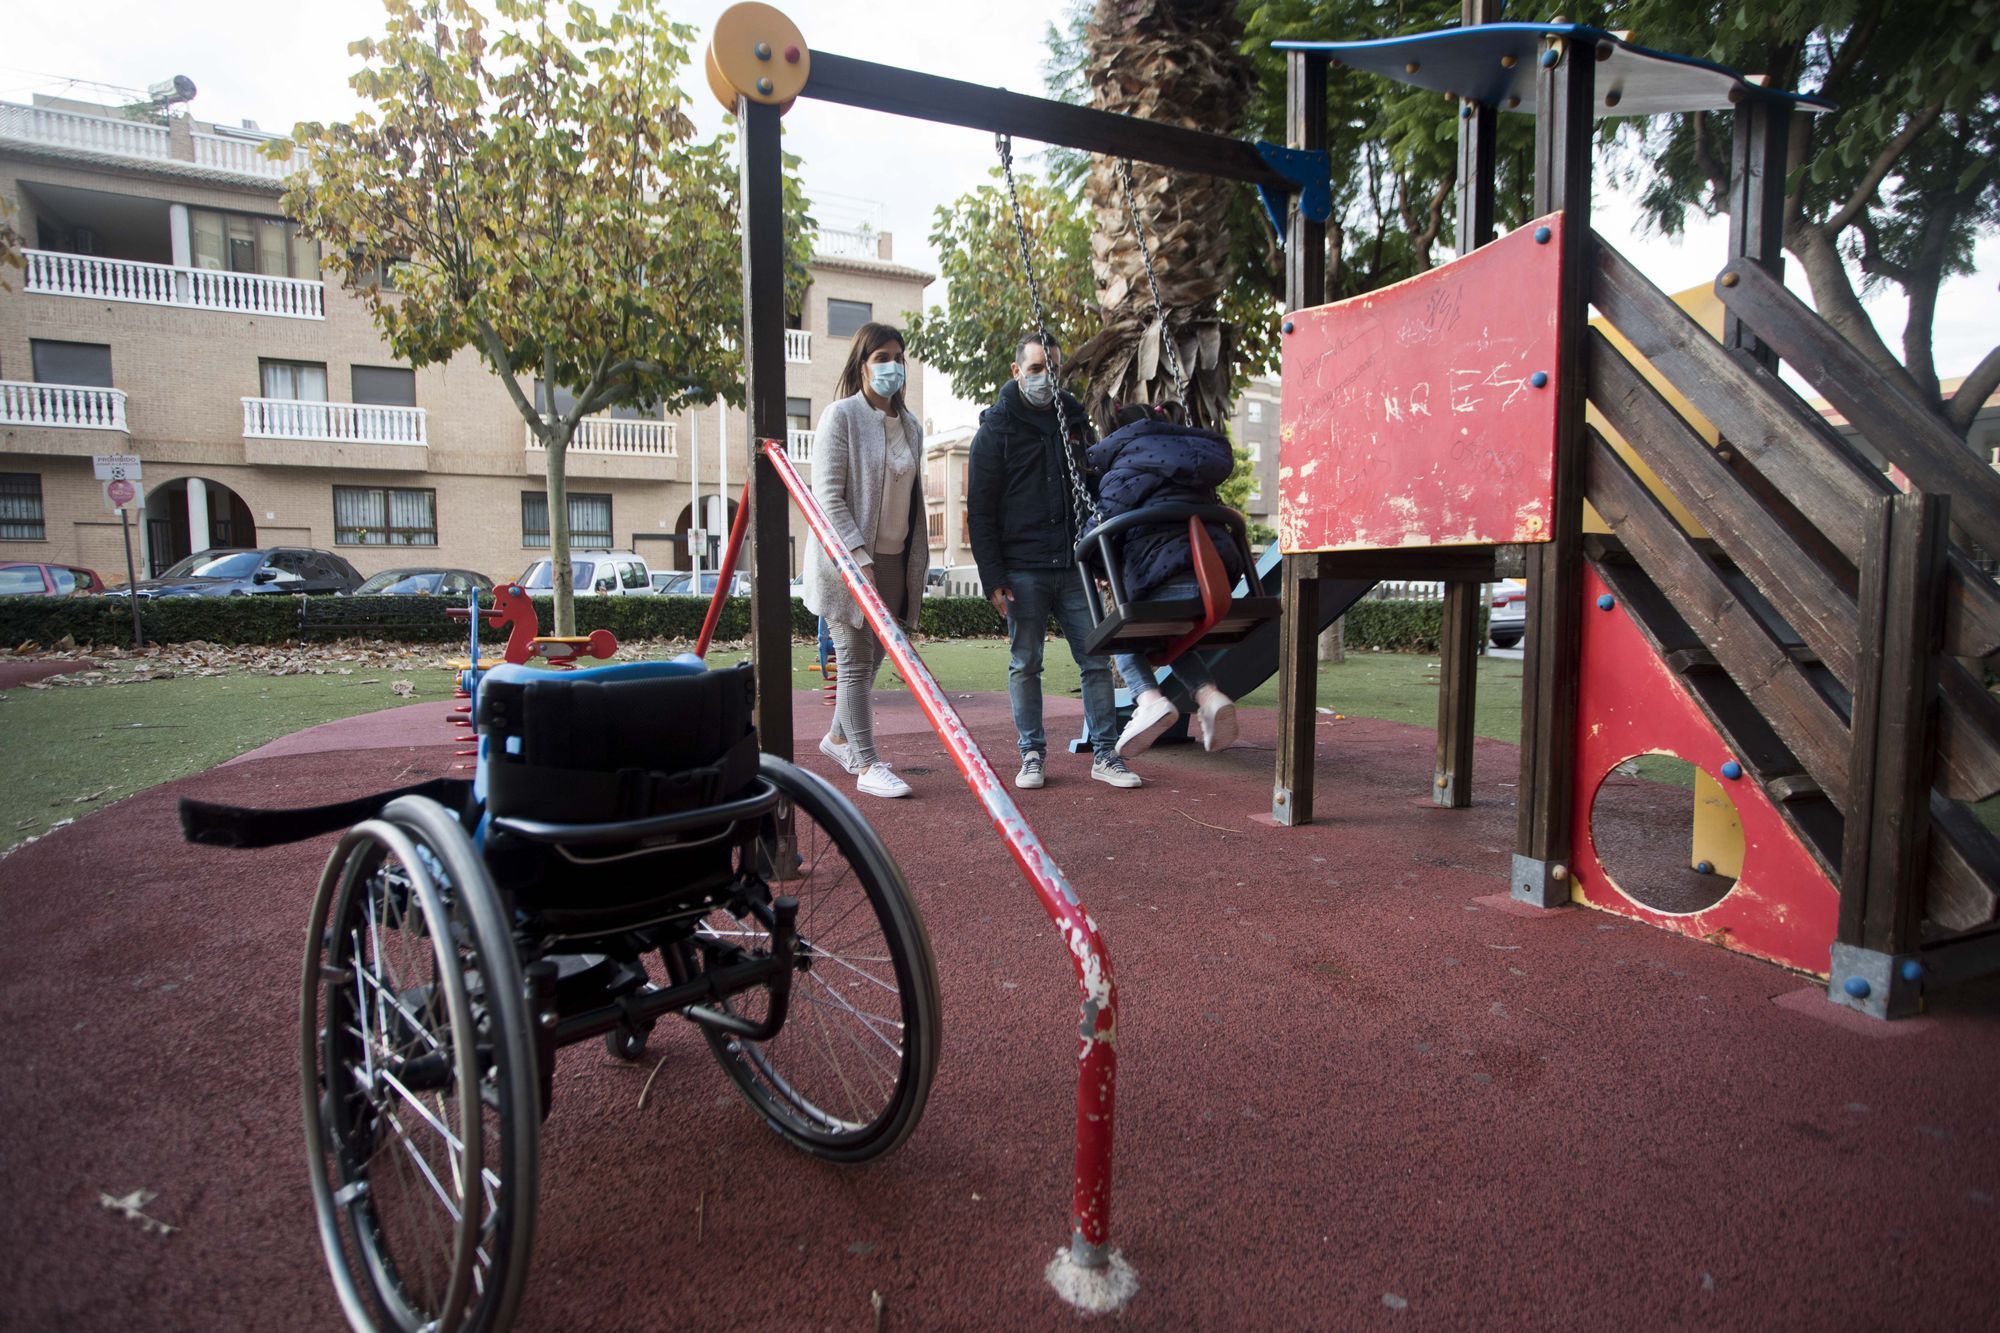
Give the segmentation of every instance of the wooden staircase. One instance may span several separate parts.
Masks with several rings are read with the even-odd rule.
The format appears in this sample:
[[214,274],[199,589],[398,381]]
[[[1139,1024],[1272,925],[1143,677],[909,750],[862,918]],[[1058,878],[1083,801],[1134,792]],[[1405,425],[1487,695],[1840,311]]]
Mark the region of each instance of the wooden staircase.
[[1740,260],[1722,273],[1718,288],[1732,316],[1815,386],[1911,484],[1906,495],[1758,359],[1719,344],[1600,238],[1592,237],[1589,301],[1723,437],[1715,448],[1603,336],[1587,336],[1588,400],[1706,532],[1693,537],[1602,435],[1586,429],[1583,492],[1614,533],[1585,540],[1583,555],[1841,891],[1840,945],[1923,962],[1941,979],[2000,966],[2000,843],[1972,807],[2000,791],[2000,704],[1985,683],[2000,640],[2000,589],[1969,559],[1961,540],[2000,552],[2000,478],[1931,414],[1881,375],[1761,267]]

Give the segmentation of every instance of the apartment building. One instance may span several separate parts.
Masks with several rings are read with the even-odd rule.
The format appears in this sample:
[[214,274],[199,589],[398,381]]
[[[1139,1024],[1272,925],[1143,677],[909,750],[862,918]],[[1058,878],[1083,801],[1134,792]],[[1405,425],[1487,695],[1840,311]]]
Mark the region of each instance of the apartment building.
[[1275,378],[1259,378],[1251,381],[1237,397],[1228,433],[1233,445],[1249,450],[1252,473],[1252,485],[1245,502],[1245,512],[1250,522],[1274,527],[1277,502],[1280,384]]
[[[263,158],[261,131],[38,97],[32,106],[0,102],[0,188],[28,245],[25,270],[0,271],[14,290],[0,292],[0,558],[84,563],[123,583],[121,528],[92,473],[92,454],[135,454],[143,461],[142,577],[204,546],[305,545],[337,550],[365,574],[400,565],[447,565],[513,579],[549,545],[544,460],[501,380],[469,352],[421,370],[398,364],[360,303],[323,277],[318,247],[280,214],[282,182],[292,165]],[[737,503],[748,455],[743,413],[718,404],[677,416],[624,408],[584,421],[567,454],[570,525],[575,546],[633,546],[657,568],[710,567]],[[830,401],[855,328],[920,308],[931,275],[896,263],[888,234],[822,231],[808,292],[786,338],[789,437],[795,458],[809,465],[814,422]],[[913,363],[906,397],[922,418],[923,369]],[[794,512],[792,568],[798,570],[808,532]],[[521,391],[542,402],[547,390],[526,377]]]

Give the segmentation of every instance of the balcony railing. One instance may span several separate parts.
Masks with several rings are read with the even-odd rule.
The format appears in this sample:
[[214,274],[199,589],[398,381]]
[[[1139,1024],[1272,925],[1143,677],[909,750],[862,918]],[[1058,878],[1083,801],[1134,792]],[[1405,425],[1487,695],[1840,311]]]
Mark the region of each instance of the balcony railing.
[[[11,103],[0,103],[0,138],[157,162],[184,160],[175,154],[172,131],[163,124]],[[192,132],[192,165],[273,180],[280,180],[305,164],[298,156],[275,162],[262,155],[262,140],[196,131]]]
[[196,131],[192,135],[196,165],[278,180],[305,166],[304,159],[295,154],[285,159],[275,160],[266,157],[262,150],[263,140],[250,140]]
[[127,431],[125,392],[119,389],[56,384],[0,381],[0,425],[13,425]]
[[426,446],[427,442],[426,412],[423,408],[244,397],[244,437],[347,443]]
[[813,245],[814,252],[822,257],[872,259],[880,258],[879,233],[868,229],[846,230],[821,227],[816,230]]
[[[577,424],[567,448],[580,452],[628,456],[673,458],[678,456],[676,423],[656,420],[625,419],[606,417],[586,417]],[[526,447],[530,452],[544,448],[529,427],[526,431]]]
[[322,282],[35,250],[22,251],[26,267],[25,291],[32,293],[302,319],[324,319],[324,286]]
[[59,147],[151,160],[173,160],[170,131],[164,125],[9,103],[0,103],[0,137]]
[[785,360],[790,363],[809,363],[811,359],[811,335],[809,331],[801,330],[785,330]]
[[787,433],[787,454],[795,464],[803,466],[811,463],[816,432],[811,430],[789,429]]

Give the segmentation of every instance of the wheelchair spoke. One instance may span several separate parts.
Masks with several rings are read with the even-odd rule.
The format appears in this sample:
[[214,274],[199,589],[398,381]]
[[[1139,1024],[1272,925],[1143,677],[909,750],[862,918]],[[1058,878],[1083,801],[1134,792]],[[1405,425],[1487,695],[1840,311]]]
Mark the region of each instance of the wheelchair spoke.
[[824,992],[831,1002],[806,994],[801,997],[812,1003],[840,1009],[854,1017],[899,1059],[902,1053],[900,1046],[883,1034],[885,1030],[900,1034],[904,1025],[897,1019],[862,1010],[816,975],[807,973],[807,980]]

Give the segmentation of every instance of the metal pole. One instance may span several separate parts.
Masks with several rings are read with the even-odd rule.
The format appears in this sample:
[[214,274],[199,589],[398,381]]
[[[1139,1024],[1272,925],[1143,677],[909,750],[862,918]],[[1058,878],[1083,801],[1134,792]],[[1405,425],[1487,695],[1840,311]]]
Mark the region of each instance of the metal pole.
[[742,145],[740,198],[743,218],[744,353],[746,405],[746,478],[750,483],[749,552],[752,592],[752,652],[756,684],[756,722],[763,751],[789,761],[794,751],[791,666],[792,606],[790,594],[789,523],[785,488],[768,461],[759,463],[761,441],[783,437],[786,427],[783,172],[778,106],[739,97],[737,109]]
[[142,625],[136,590],[137,581],[132,548],[129,507],[120,505],[121,528],[128,579],[127,589],[131,612],[135,652],[142,652],[144,646]]
[[800,510],[891,659],[1065,941],[1082,991],[1078,1055],[1078,1097],[1070,1246],[1056,1263],[1102,1275],[1108,1291],[1092,1308],[1113,1308],[1137,1286],[1122,1258],[1109,1251],[1109,1219],[1116,1070],[1117,998],[1110,959],[1090,913],[1027,821],[941,689],[791,463],[780,440],[765,439],[762,455]]
[[[702,569],[701,535],[704,531],[702,495],[700,489],[699,409],[689,413],[691,464],[691,521],[687,540],[693,574],[692,586],[697,592],[699,588],[699,575]],[[719,446],[726,450],[726,440],[719,435]]]
[[747,482],[737,516],[730,527],[727,543],[718,565],[718,585],[713,595],[694,649],[695,657],[705,658],[732,580],[736,563],[745,532],[749,510],[749,487]]

